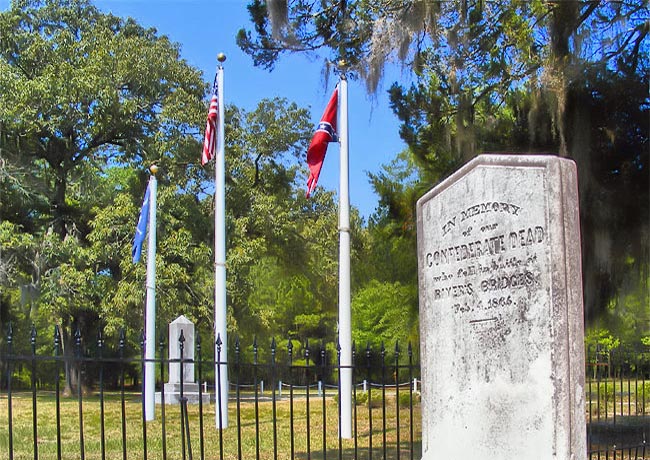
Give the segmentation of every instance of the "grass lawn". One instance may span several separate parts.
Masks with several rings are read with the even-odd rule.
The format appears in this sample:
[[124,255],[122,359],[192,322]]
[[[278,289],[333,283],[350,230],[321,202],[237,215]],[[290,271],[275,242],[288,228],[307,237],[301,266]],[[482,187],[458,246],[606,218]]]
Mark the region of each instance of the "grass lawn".
[[[198,405],[189,405],[188,412],[190,439],[193,458],[200,459],[202,448],[205,459],[219,459],[221,448],[225,459],[239,459],[239,448],[243,459],[291,459],[292,444],[295,459],[339,459],[338,408],[335,398],[328,396],[325,400],[325,420],[323,420],[323,399],[312,394],[309,400],[309,420],[306,411],[307,402],[304,396],[297,396],[293,402],[293,429],[291,423],[291,405],[286,392],[276,403],[274,419],[272,401],[266,399],[257,403],[248,399],[241,402],[239,417],[234,399],[229,405],[229,426],[221,435],[215,428],[215,404],[203,405],[203,431]],[[122,420],[122,405],[119,393],[104,393],[104,446],[102,450],[101,404],[98,396],[84,397],[82,406],[84,457],[90,460],[117,459],[144,459],[142,407],[139,393],[126,393],[124,405],[124,424]],[[357,406],[356,436],[358,459],[368,459],[371,444],[372,458],[411,459],[410,429],[410,413],[406,404],[399,410],[399,454],[398,447],[397,413],[394,394],[388,394],[384,420],[384,408],[374,400],[381,393],[373,391],[373,406],[371,414],[367,404]],[[179,405],[165,405],[165,425],[162,424],[162,406],[156,405],[156,420],[146,423],[147,459],[163,459],[163,448],[168,459],[182,459],[181,413]],[[33,411],[31,392],[12,393],[13,460],[34,460]],[[56,401],[54,393],[39,391],[36,403],[38,459],[57,459]],[[75,398],[60,398],[60,419],[61,459],[81,459],[81,445],[79,401]],[[9,458],[8,399],[4,393],[0,398],[0,458]],[[413,459],[421,456],[420,438],[421,428],[420,404],[415,402],[413,414]],[[355,441],[344,439],[341,446],[343,458],[354,458]]]

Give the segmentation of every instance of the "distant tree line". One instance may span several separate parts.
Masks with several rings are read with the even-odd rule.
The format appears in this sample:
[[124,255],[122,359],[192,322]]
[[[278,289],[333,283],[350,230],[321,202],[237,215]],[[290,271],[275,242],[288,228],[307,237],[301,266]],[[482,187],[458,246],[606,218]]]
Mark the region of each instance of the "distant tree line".
[[[203,352],[212,353],[214,285],[213,255],[214,225],[212,164],[200,167],[202,133],[207,112],[208,79],[181,58],[179,45],[137,22],[102,13],[88,1],[16,1],[0,17],[0,345],[5,347],[9,323],[14,327],[13,348],[29,351],[31,326],[35,325],[37,349],[50,354],[53,348],[55,324],[61,336],[61,351],[65,356],[66,389],[70,391],[77,386],[74,364],[75,332],[80,331],[85,352],[94,354],[99,332],[114,354],[122,328],[126,333],[126,353],[139,355],[145,300],[145,264],[131,262],[131,244],[152,162],[158,165],[157,330],[164,337],[168,323],[183,313],[195,323],[204,341]],[[293,339],[297,358],[306,344],[317,348],[323,340],[335,360],[338,289],[337,205],[332,191],[320,190],[308,201],[304,195],[304,154],[313,129],[308,110],[285,99],[262,99],[252,112],[230,105],[226,106],[227,288],[229,348],[238,337],[243,347],[240,353],[250,356],[254,339],[266,350],[274,337],[285,354],[287,339]],[[391,273],[389,255],[402,249],[386,247],[387,253],[371,258],[379,233],[367,231],[356,209],[353,213],[353,265],[356,284],[369,284],[375,270]],[[400,324],[379,325],[373,320],[366,321],[381,333],[360,337],[373,342],[417,339],[416,315],[399,316]],[[416,304],[412,285],[391,290],[373,285],[372,289],[390,291],[391,297],[370,306],[366,315],[380,314],[391,302],[405,302],[412,313]]]
[[[364,78],[371,93],[378,90],[385,63],[392,59],[410,69],[412,85],[393,84],[389,90],[391,106],[401,121],[400,133],[409,148],[369,178],[381,200],[367,222],[352,210],[353,337],[358,347],[414,343],[417,353],[418,313],[414,207],[418,197],[474,155],[486,151],[553,152],[576,159],[580,176],[586,316],[595,341],[611,336],[630,343],[650,340],[648,204],[648,25],[643,1],[605,2],[486,1],[428,2],[299,1],[249,3],[254,32],[240,31],[238,42],[256,64],[270,68],[287,51],[319,53],[327,63],[346,58],[351,78]],[[55,324],[60,329],[65,356],[71,357],[75,330],[80,330],[88,348],[100,331],[113,342],[125,327],[128,350],[138,352],[143,324],[145,265],[131,263],[131,243],[151,164],[158,164],[157,330],[164,334],[168,323],[182,313],[193,321],[204,339],[211,337],[213,317],[213,183],[211,167],[200,168],[199,155],[207,110],[208,78],[181,59],[179,45],[134,21],[103,13],[86,0],[14,0],[0,18],[0,343],[10,322],[15,328],[14,346],[28,350],[32,323],[39,330],[38,346],[50,350]],[[313,127],[306,110],[285,99],[262,99],[252,112],[228,104],[226,109],[227,291],[229,337],[238,337],[250,357],[254,337],[262,345],[276,338],[280,350],[293,338],[295,347],[329,345],[328,356],[335,356],[337,312],[337,203],[333,192],[322,190],[305,200],[303,156]],[[71,360],[66,360],[66,385],[70,391],[76,384]]]

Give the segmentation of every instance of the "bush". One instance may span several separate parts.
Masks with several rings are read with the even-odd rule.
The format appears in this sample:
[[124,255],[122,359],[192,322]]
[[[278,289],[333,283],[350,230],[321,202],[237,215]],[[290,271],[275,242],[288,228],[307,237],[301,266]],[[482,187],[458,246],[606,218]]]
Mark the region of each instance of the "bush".
[[[399,393],[399,403],[400,407],[406,407],[411,404],[410,403],[410,392],[406,391]],[[413,403],[415,404],[419,402],[420,402],[421,396],[419,392],[414,392],[413,395]]]
[[367,403],[368,399],[368,393],[363,391],[361,392],[357,392],[356,395],[355,401],[354,401],[356,405],[363,405]]
[[[353,403],[358,406],[368,405],[368,391],[357,391]],[[371,398],[372,396],[371,407],[375,408],[382,406],[382,393],[380,389],[371,390]],[[399,406],[403,408],[410,406],[410,392],[405,390],[399,392]],[[421,401],[421,397],[419,392],[413,392],[413,403],[415,404]],[[394,400],[393,394],[386,396],[387,403]],[[338,404],[338,395],[334,395],[334,399]]]
[[[353,394],[353,403],[356,405],[365,405],[368,401],[368,393],[365,391],[358,391],[355,397]],[[338,405],[339,398],[338,394],[333,397],[336,402]],[[373,394],[373,403],[375,403],[376,398]]]
[[26,390],[31,388],[31,371],[27,367],[19,366],[12,374],[11,382],[12,390]]
[[650,381],[645,381],[637,386],[636,393],[637,401],[642,402],[646,404],[650,402]]
[[603,400],[608,399],[606,400],[611,400],[614,394],[614,384],[610,382],[602,382],[599,384],[598,391],[599,396],[600,394],[600,399]]

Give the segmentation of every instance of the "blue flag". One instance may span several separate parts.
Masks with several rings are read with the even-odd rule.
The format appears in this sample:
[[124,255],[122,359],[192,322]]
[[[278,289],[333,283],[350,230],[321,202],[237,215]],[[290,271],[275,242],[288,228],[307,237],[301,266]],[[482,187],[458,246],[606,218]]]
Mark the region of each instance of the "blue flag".
[[143,243],[146,237],[149,214],[150,202],[150,187],[148,184],[146,191],[134,238],[133,242],[132,251],[133,263],[138,263],[140,259]]

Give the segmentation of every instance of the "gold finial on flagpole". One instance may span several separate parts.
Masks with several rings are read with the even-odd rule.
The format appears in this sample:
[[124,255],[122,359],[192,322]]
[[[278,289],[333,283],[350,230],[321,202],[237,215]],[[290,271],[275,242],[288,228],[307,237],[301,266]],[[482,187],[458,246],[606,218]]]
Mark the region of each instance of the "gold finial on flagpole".
[[349,65],[348,61],[346,59],[342,58],[338,60],[336,64],[336,68],[339,74],[341,79],[346,79],[346,70],[348,69]]
[[156,175],[159,169],[157,165],[154,162],[149,168],[150,171],[152,175]]
[[221,52],[217,55],[217,59],[220,64],[224,64],[222,63],[226,61],[226,55],[222,52]]

